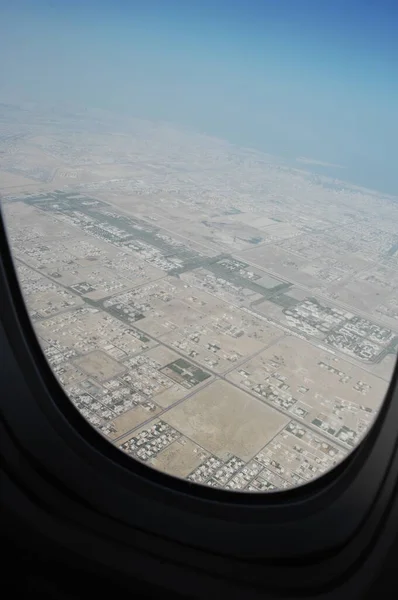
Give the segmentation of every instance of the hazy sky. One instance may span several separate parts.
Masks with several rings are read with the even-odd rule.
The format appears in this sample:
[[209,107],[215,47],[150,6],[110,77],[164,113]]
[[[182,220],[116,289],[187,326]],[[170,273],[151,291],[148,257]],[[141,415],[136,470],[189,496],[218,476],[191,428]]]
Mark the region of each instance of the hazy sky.
[[254,147],[289,158],[302,157],[345,166],[329,172],[344,179],[398,194],[397,142],[398,136],[398,0],[106,0],[0,0],[0,97],[56,103],[65,102],[89,107],[117,109],[141,117],[167,120],[241,144]]

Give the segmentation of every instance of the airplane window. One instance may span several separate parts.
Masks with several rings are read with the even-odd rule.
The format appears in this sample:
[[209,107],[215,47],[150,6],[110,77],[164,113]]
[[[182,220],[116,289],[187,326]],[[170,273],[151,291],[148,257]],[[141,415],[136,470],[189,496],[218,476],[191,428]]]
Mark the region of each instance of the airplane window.
[[356,447],[374,422],[393,372],[398,345],[398,181],[395,168],[397,83],[392,20],[385,3],[362,6],[359,15],[350,1],[329,3],[283,2],[120,2],[51,3],[40,0],[34,3],[9,3],[0,24],[0,182],[1,202],[19,281],[34,328],[51,368],[77,410],[119,450],[153,468],[198,484],[242,492],[270,492],[303,485],[334,467]]

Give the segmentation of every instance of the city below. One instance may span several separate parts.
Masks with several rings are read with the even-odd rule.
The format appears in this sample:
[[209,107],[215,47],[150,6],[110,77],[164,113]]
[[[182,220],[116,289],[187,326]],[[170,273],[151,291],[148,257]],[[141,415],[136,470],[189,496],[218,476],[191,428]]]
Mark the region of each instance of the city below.
[[128,455],[164,472],[197,483],[229,490],[257,492],[279,490],[307,483],[336,465],[357,445],[372,424],[388,388],[398,349],[398,199],[308,172],[301,161],[295,169],[270,156],[206,136],[183,131],[173,126],[98,112],[66,113],[0,104],[0,182],[1,202],[19,279],[33,325],[51,368],[78,410],[104,436]]

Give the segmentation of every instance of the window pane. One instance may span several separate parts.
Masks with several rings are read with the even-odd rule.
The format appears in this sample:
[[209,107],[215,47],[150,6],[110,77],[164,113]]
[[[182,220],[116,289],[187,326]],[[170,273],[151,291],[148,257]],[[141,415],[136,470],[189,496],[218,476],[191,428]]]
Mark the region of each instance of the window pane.
[[[393,68],[385,45],[377,48],[378,69],[366,55],[354,17],[344,23],[353,30],[348,44],[354,44],[379,97],[366,95],[361,75],[353,86],[350,70],[360,59],[343,62],[327,25],[322,35],[311,28],[300,30],[301,44],[288,43],[289,25],[280,39],[271,34],[264,9],[249,0],[252,13],[242,6],[222,23],[205,10],[200,18],[208,32],[205,49],[193,19],[196,3],[169,28],[166,14],[142,8],[135,21],[130,10],[104,3],[96,20],[85,19],[87,8],[73,4],[50,12],[38,1],[38,14],[11,7],[4,16],[8,28],[0,42],[1,60],[6,72],[4,102],[0,106],[0,191],[15,264],[30,317],[49,364],[75,406],[99,432],[133,458],[180,478],[215,487],[247,492],[266,492],[301,485],[331,469],[356,447],[370,427],[383,400],[394,366],[398,342],[398,183],[388,151],[392,146],[396,92],[389,77]],[[389,20],[381,8],[364,8],[363,19],[383,19],[383,39],[389,39]],[[330,84],[318,59],[331,53]],[[309,23],[313,27],[329,10],[322,4]],[[69,24],[79,22],[72,47]],[[245,47],[252,57],[251,65],[242,64]],[[291,4],[292,15],[300,21],[296,2]],[[272,49],[269,63],[257,58]],[[276,25],[286,18],[275,8]],[[37,68],[46,53],[45,73]],[[304,67],[299,81],[294,62]],[[25,45],[16,52],[16,46],[25,35]],[[37,82],[26,75],[37,71]],[[285,54],[278,54],[285,39]]]

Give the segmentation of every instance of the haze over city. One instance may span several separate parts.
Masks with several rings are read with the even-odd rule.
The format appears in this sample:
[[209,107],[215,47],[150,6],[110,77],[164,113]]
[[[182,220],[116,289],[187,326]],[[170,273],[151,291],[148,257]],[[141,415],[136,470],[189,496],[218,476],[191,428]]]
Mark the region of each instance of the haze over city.
[[167,121],[293,160],[303,156],[318,161],[345,166],[343,177],[340,169],[320,167],[321,173],[393,194],[398,194],[398,177],[395,165],[396,141],[398,134],[398,43],[396,37],[398,6],[394,0],[384,0],[378,3],[361,0],[337,0],[329,3],[312,0],[248,1],[226,0],[187,2],[181,0],[111,1],[97,0],[71,0],[67,2],[46,0],[9,2],[0,0],[0,97],[34,101],[51,105],[110,109],[141,118]]

